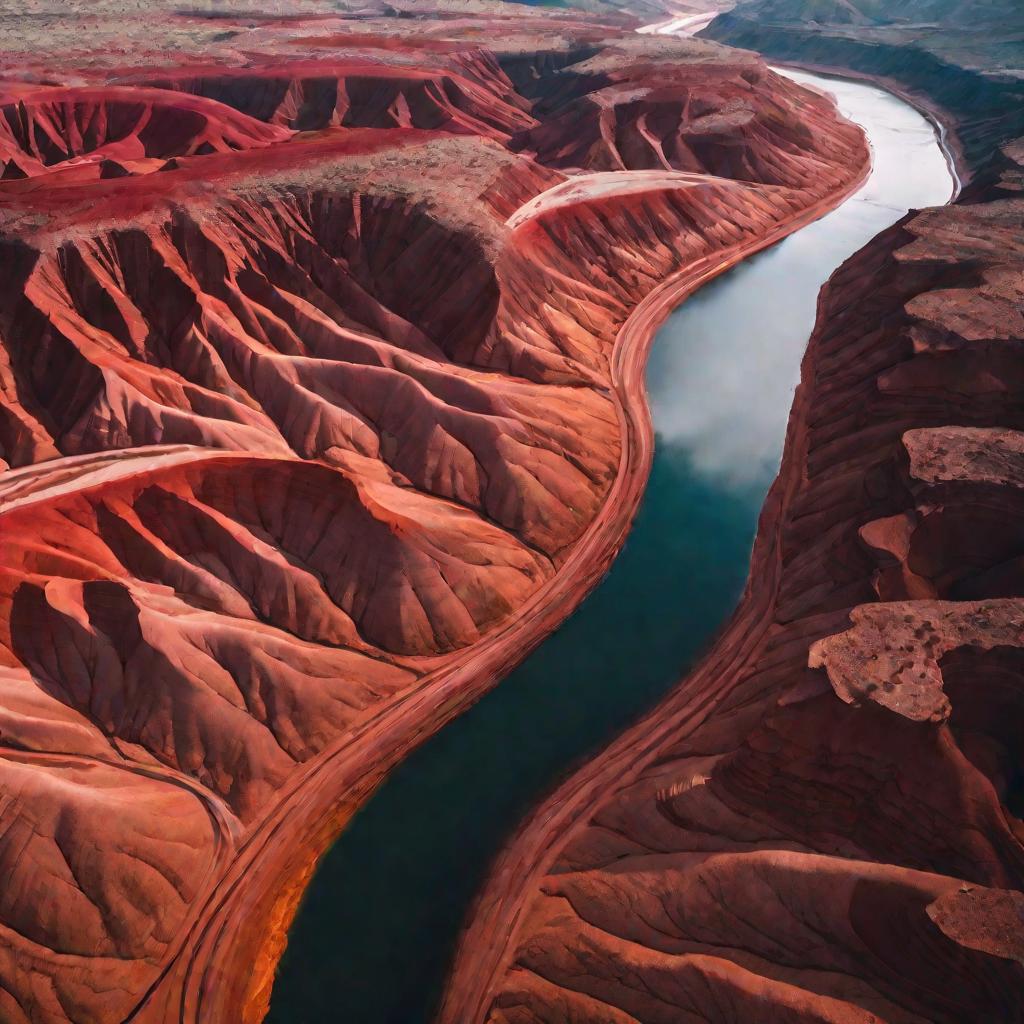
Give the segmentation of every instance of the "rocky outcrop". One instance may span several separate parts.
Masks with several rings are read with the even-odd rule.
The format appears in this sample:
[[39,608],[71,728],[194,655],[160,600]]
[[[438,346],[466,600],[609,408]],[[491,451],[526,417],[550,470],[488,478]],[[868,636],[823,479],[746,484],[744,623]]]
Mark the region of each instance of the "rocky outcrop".
[[842,266],[824,290],[793,410],[782,471],[765,506],[743,604],[713,650],[662,706],[564,784],[528,821],[496,867],[465,939],[441,1017],[446,1021],[793,1021],[1008,1022],[1021,1020],[1024,833],[1019,744],[1024,683],[1024,542],[1019,529],[1022,462],[1022,203],[978,163],[974,187],[959,205],[912,214]]
[[510,145],[548,166],[598,171],[671,169],[709,174],[771,185],[801,187],[813,180],[815,160],[827,172],[831,156],[820,144],[827,136],[819,131],[830,116],[828,108],[754,60],[742,64],[728,51],[708,54],[696,69],[683,70],[678,61],[687,43],[669,39],[639,69],[629,58],[632,47],[608,48],[552,73],[542,65],[541,72],[558,82],[557,101],[540,107],[541,124],[516,133]]
[[[0,856],[15,881],[0,904],[0,1016],[13,1021],[258,1021],[291,914],[317,857],[391,765],[487,689],[574,608],[614,558],[641,495],[652,444],[641,387],[646,343],[672,300],[837,203],[866,172],[864,139],[820,98],[792,88],[744,57],[740,74],[720,48],[687,42],[657,53],[682,83],[690,66],[708,116],[746,81],[756,107],[784,111],[785,130],[755,132],[740,145],[746,161],[787,170],[776,182],[727,174],[740,166],[721,159],[691,171],[586,175],[577,180],[505,145],[538,123],[539,99],[519,94],[494,53],[478,45],[479,22],[444,17],[413,26],[362,19],[257,19],[244,56],[229,39],[196,44],[168,71],[166,54],[130,71],[84,36],[65,65],[28,53],[12,58],[1,142],[11,175],[0,189],[0,678]],[[643,47],[609,24],[565,16],[565,39],[547,40],[571,64],[584,38],[641,82]],[[208,30],[202,16],[162,12],[151,31],[193,42]],[[797,107],[814,119],[815,133],[798,133]]]
[[269,127],[216,104],[147,89],[30,87],[0,88],[0,179],[9,181],[62,170],[61,182],[102,177],[106,165],[115,165],[124,170],[158,168],[172,157],[260,148],[287,140],[287,131]]
[[525,100],[516,94],[491,55],[483,50],[459,61],[458,70],[442,70],[367,61],[288,62],[241,69],[186,69],[151,78],[135,77],[149,85],[213,99],[258,120],[297,130],[317,130],[332,126],[391,128],[413,127],[504,138],[534,123]]
[[[1012,4],[955,4],[944,1],[901,4],[894,17],[885,17],[876,3],[836,4],[829,9],[810,12],[803,0],[778,4],[773,0],[749,0],[715,20],[701,35],[732,45],[756,50],[773,59],[860,73],[893,85],[927,108],[939,111],[952,130],[954,143],[962,150],[965,177],[981,175],[988,179],[1014,165],[1002,152],[1008,141],[1024,136],[1024,119],[1021,82],[1015,72],[1012,43],[1002,55],[999,41],[1023,30],[1020,8]],[[1003,73],[1001,65],[1008,61],[1009,73]]]

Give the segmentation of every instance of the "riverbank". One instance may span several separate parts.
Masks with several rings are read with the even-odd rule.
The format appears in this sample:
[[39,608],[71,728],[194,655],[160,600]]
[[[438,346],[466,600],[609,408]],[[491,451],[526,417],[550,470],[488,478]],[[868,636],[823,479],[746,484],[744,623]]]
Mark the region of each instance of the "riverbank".
[[[788,513],[807,473],[809,382],[814,376],[813,353],[809,351],[802,372],[802,382],[793,403],[784,461],[762,511],[746,590],[737,610],[707,656],[660,706],[617,739],[608,749],[577,771],[528,818],[494,865],[463,936],[440,1018],[443,1024],[466,1024],[483,1020],[521,948],[520,935],[531,934],[527,916],[537,891],[548,885],[556,862],[575,843],[612,792],[629,792],[667,749],[679,744],[728,703],[749,670],[762,657],[772,631],[783,578],[782,537]],[[821,311],[814,333],[819,333],[828,326]],[[572,871],[563,862],[558,871]]]
[[971,179],[974,171],[967,159],[960,137],[956,117],[925,94],[912,89],[893,77],[858,71],[837,66],[788,60],[774,60],[774,66],[812,73],[823,78],[833,78],[867,82],[898,97],[921,114],[935,129],[939,145],[945,157],[953,182],[953,189],[950,202],[954,202]]
[[779,63],[794,61],[799,66],[878,82],[946,126],[962,186],[967,186],[987,163],[997,157],[1001,144],[1024,131],[1024,119],[1020,111],[1020,83],[1014,72],[1001,70],[1005,32],[1012,38],[1015,29],[991,8],[973,8],[977,17],[964,24],[948,23],[941,17],[914,30],[902,21],[887,22],[884,18],[871,30],[860,36],[847,25],[831,24],[826,16],[817,24],[802,22],[796,8],[791,9],[792,21],[761,13],[756,3],[741,12],[728,10],[700,33],[699,37],[761,53],[767,60]]
[[[244,1006],[249,1019],[260,1019],[284,939],[316,861],[395,765],[484,694],[562,623],[601,579],[620,550],[636,512],[650,468],[654,440],[642,377],[650,343],[667,314],[703,284],[825,214],[858,188],[871,169],[868,154],[841,190],[780,221],[771,231],[683,269],[646,297],[635,309],[617,335],[612,358],[614,391],[624,439],[619,472],[600,514],[549,586],[524,606],[517,618],[462,662],[424,679],[418,690],[382,716],[363,725],[345,745],[322,760],[294,784],[294,802],[282,801],[271,820],[246,845],[222,891],[226,903],[216,914],[217,925],[200,927],[201,946],[210,956],[197,958],[190,972],[186,1005],[196,1021],[218,1021],[230,1007]],[[253,893],[272,892],[277,896],[264,913],[254,913]],[[225,953],[227,934],[254,933],[252,945],[244,940]],[[223,982],[224,977],[242,977],[249,990],[244,995]],[[249,974],[231,968],[240,961],[253,965]],[[337,794],[347,794],[339,806]],[[245,877],[245,891],[237,885]]]

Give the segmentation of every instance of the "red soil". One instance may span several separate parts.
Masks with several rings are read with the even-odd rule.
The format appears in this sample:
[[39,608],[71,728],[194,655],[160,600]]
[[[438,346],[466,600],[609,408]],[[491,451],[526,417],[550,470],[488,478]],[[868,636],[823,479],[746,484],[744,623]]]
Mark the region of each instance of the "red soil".
[[492,56],[479,54],[465,62],[465,74],[352,58],[320,61],[296,61],[281,65],[264,62],[244,69],[199,67],[122,77],[119,81],[133,81],[213,99],[262,121],[303,131],[331,126],[435,129],[503,138],[534,123],[522,99],[514,94]]
[[[711,174],[763,184],[797,186],[807,181],[807,150],[813,137],[825,127],[820,120],[827,113],[806,102],[804,91],[753,62],[747,67],[735,60],[709,61],[696,69],[684,69],[670,60],[633,64],[613,51],[577,64],[563,76],[569,81],[561,86],[563,101],[545,114],[542,124],[517,133],[511,147],[528,154],[547,166],[603,171],[651,169],[672,169]],[[828,168],[829,153],[819,153],[823,169]],[[763,88],[770,75],[771,89]]]
[[1024,456],[1020,338],[1022,203],[997,192],[985,201],[912,215],[842,267],[825,289],[794,407],[783,467],[763,512],[745,600],[705,662],[660,707],[569,780],[532,816],[497,864],[465,937],[441,1019],[451,1024],[608,1019],[620,1023],[692,1019],[822,1022],[915,1021],[1018,1021],[1024,980],[1021,920],[1024,856],[1019,749],[1024,633],[1021,514]]
[[[868,158],[859,130],[837,121],[826,102],[761,73],[751,87],[754,106],[802,104],[816,134],[754,133],[743,145],[764,166],[788,168],[787,188],[719,179],[611,183],[573,203],[530,203],[565,176],[501,145],[536,118],[492,54],[453,44],[439,78],[436,47],[400,49],[396,64],[281,62],[267,55],[247,69],[218,68],[196,53],[185,72],[136,75],[164,86],[130,84],[99,62],[94,77],[121,81],[55,88],[11,86],[11,144],[36,176],[0,191],[0,247],[7,272],[0,293],[0,676],[4,783],[0,853],[24,881],[6,890],[0,920],[13,936],[0,966],[0,1006],[8,1020],[259,1020],[289,918],[313,860],[394,762],[481,694],[572,610],[609,564],[626,532],[645,481],[651,440],[642,391],[642,364],[652,332],[669,307],[710,276],[832,206],[862,177]],[[676,56],[708,93],[707,60],[729,84],[753,62],[683,43]],[[65,176],[52,168],[83,158],[107,176]],[[409,67],[408,55],[426,52],[429,68]]]
[[80,170],[91,168],[97,178],[103,161],[114,161],[124,168],[161,166],[167,158],[261,148],[288,140],[289,133],[228,109],[222,105],[197,98],[172,96],[161,90],[138,88],[63,88],[8,85],[0,90],[0,179],[31,177],[73,164]]

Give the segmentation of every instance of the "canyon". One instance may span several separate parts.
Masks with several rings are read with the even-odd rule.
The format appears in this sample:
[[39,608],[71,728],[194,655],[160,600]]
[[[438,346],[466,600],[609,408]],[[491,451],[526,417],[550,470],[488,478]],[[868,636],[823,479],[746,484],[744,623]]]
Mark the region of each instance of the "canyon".
[[[710,42],[635,33],[636,19],[619,13],[544,12],[482,2],[222,5],[214,12],[105,0],[69,12],[39,0],[7,16],[0,90],[0,758],[0,858],[9,878],[0,904],[0,1019],[21,1022],[260,1021],[290,922],[317,860],[392,767],[500,680],[580,603],[620,550],[644,488],[653,440],[641,374],[653,333],[671,308],[713,276],[821,216],[860,186],[871,164],[863,134],[825,96],[773,73],[759,57]],[[985,550],[944,569],[906,559],[945,528],[924,491],[943,486],[945,440],[925,434],[912,449],[921,508],[875,510],[889,591],[933,575],[943,609],[958,579],[1008,571]],[[977,467],[969,436],[954,435],[959,473],[1000,494],[1016,478],[999,472],[1017,449],[1007,433],[993,465]],[[877,627],[868,617],[819,655],[838,673]],[[1013,608],[1001,608],[986,628],[1012,630]],[[980,610],[965,633],[984,649]],[[949,905],[944,928],[970,930]],[[996,291],[981,320],[1013,297]]]
[[951,206],[911,212],[841,266],[823,289],[789,424],[781,469],[761,514],[746,590],[733,617],[697,666],[662,703],[557,787],[523,823],[494,866],[463,937],[440,1018],[449,1024],[590,1021],[970,1022],[1020,1021],[1024,987],[1024,838],[1020,749],[1024,632],[1019,515],[1022,438],[1022,179],[1020,55],[1024,32],[1018,5],[750,0],[712,22],[701,34],[811,69],[881,82],[939,120],[964,188]]

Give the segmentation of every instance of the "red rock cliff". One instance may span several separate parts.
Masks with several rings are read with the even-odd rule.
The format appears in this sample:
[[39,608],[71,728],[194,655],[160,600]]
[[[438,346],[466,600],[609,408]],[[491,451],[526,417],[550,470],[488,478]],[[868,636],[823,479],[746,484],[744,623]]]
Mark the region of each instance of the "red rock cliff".
[[[732,174],[740,165],[707,157],[698,166],[673,148],[655,169],[574,178],[506,145],[547,115],[474,40],[481,22],[421,18],[409,43],[399,20],[260,21],[241,52],[229,17],[170,70],[155,51],[196,37],[197,16],[169,13],[153,20],[151,72],[121,67],[100,17],[61,66],[31,50],[10,54],[0,135],[0,247],[5,270],[0,286],[0,856],[12,879],[0,906],[0,1015],[12,1021],[259,1020],[285,927],[314,859],[390,765],[489,686],[576,605],[618,549],[642,488],[651,443],[638,374],[652,329],[672,298],[825,209],[857,182],[867,164],[863,138],[822,100],[783,83],[752,60],[703,43],[658,44],[658,62],[701,94],[703,117],[712,117],[717,88],[729,112],[715,130],[754,125],[742,140],[743,166],[786,168],[785,176]],[[642,46],[608,24],[566,16],[556,47],[568,67],[585,44],[642,83]],[[760,123],[773,105],[786,114],[771,132]]]
[[1024,476],[1022,257],[1019,144],[1006,140],[1015,123],[1007,118],[1001,151],[974,168],[977,183],[958,205],[911,215],[845,264],[825,287],[793,411],[782,469],[762,515],[747,592],[734,620],[703,663],[658,709],[567,782],[526,824],[499,862],[464,941],[441,1018],[448,1022],[596,1021],[1005,1022],[1020,1021],[1024,981],[1024,830],[1019,745],[1024,696],[1024,536],[1019,527]]

